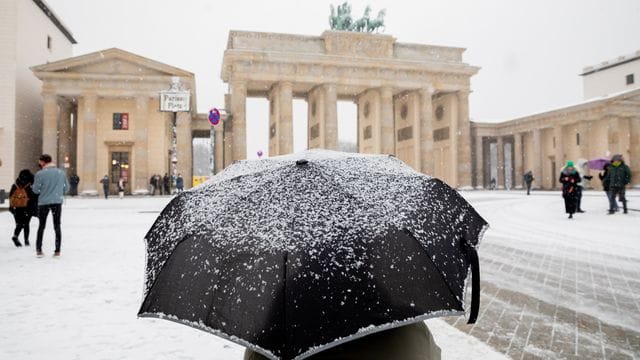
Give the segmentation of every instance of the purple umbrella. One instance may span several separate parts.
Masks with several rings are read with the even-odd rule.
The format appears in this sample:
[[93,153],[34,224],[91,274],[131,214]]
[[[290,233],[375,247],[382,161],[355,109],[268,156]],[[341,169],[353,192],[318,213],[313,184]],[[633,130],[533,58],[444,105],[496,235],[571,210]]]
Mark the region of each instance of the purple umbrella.
[[605,166],[606,165],[610,163],[610,159],[602,157],[598,158],[592,159],[587,162],[588,167],[593,170],[603,170]]

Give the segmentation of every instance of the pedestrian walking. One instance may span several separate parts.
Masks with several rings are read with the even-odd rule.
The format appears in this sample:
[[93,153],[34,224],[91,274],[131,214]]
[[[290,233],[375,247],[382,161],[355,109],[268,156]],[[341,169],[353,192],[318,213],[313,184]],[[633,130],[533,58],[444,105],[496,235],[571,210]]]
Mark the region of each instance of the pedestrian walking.
[[612,164],[608,163],[604,165],[603,172],[598,174],[598,176],[602,183],[604,192],[606,193],[608,201],[608,208],[611,209],[611,204],[615,213],[619,210],[619,207],[616,199],[611,197],[612,193],[610,191],[609,184],[609,180],[607,177],[608,172],[610,165]]
[[55,167],[49,154],[42,154],[39,159],[39,166],[42,168],[36,173],[33,188],[34,193],[39,194],[38,201],[38,212],[39,224],[36,243],[36,251],[37,257],[43,257],[42,246],[43,234],[46,226],[46,222],[49,212],[52,211],[53,222],[55,233],[55,248],[54,257],[59,257],[61,248],[61,218],[62,206],[64,195],[69,189],[69,185],[66,177],[63,171]]
[[103,175],[105,176],[100,180],[100,182],[102,185],[105,199],[108,199],[109,189],[109,178],[107,175]]
[[16,247],[21,247],[22,245],[19,240],[19,236],[21,231],[23,232],[24,242],[24,246],[29,246],[30,223],[31,217],[37,215],[37,195],[33,192],[32,187],[34,180],[34,176],[29,169],[22,169],[15,182],[11,187],[9,197],[10,202],[9,210],[14,217],[15,227],[12,238],[13,242]]
[[523,176],[523,182],[525,183],[527,190],[527,195],[530,195],[531,185],[532,187],[532,182],[535,180],[533,176],[532,171],[528,170]]
[[152,196],[156,194],[155,193],[157,185],[155,177],[155,175],[152,175],[150,178],[149,182],[150,186],[150,192]]
[[164,194],[166,195],[170,195],[171,193],[170,187],[171,183],[171,180],[167,173],[164,174],[163,180]]
[[491,190],[495,190],[496,186],[496,180],[495,178],[491,178],[490,183],[490,188]]
[[125,179],[121,176],[118,181],[118,194],[120,199],[123,199],[125,188],[126,183]]
[[625,187],[630,183],[632,175],[629,167],[625,163],[621,154],[617,154],[612,157],[610,166],[607,173],[604,181],[608,182],[610,195],[609,199],[610,205],[608,214],[615,214],[615,208],[614,204],[616,196],[618,197],[623,207],[623,213],[628,214],[627,201],[625,195]]
[[69,194],[72,196],[76,196],[78,193],[78,187],[80,180],[79,176],[76,174],[72,174],[69,180],[70,188]]
[[574,167],[573,161],[568,161],[565,168],[561,172],[559,180],[562,184],[562,195],[564,199],[565,206],[565,210],[569,215],[569,219],[573,218],[573,214],[577,211],[577,191],[578,184],[581,180],[581,179],[577,171]]
[[178,173],[178,177],[176,179],[176,186],[177,192],[183,192],[184,190],[184,180],[180,173],[179,175]]
[[155,180],[159,195],[163,195],[163,186],[161,176],[158,174],[155,175]]

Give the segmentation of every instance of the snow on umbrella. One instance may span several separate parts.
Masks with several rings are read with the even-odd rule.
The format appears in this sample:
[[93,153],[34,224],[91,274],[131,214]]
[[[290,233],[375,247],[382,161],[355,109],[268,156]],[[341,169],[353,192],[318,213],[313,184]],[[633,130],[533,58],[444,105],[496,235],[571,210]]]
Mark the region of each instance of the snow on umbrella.
[[601,158],[597,158],[589,160],[588,159],[587,165],[590,169],[595,170],[603,170],[605,166],[606,165],[610,163],[610,159],[603,157],[599,157]]
[[439,316],[464,315],[465,286],[470,267],[473,273],[470,323],[476,320],[479,302],[479,273],[476,246],[487,224],[458,193],[439,180],[416,172],[394,157],[322,151],[308,151],[300,154],[235,163],[203,185],[179,195],[164,209],[146,236],[147,257],[144,299],[138,315],[142,317],[160,317],[201,329],[248,347],[272,359],[303,359],[326,349],[369,334]]

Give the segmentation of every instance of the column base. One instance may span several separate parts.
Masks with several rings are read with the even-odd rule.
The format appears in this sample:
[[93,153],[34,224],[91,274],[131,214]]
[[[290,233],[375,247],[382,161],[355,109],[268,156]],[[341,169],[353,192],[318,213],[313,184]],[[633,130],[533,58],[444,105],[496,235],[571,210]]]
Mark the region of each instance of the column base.
[[99,195],[98,191],[96,190],[83,190],[79,195],[79,196],[84,197],[94,197]]
[[132,192],[132,195],[149,195],[150,191],[149,190],[144,188],[139,188],[141,189],[137,189]]

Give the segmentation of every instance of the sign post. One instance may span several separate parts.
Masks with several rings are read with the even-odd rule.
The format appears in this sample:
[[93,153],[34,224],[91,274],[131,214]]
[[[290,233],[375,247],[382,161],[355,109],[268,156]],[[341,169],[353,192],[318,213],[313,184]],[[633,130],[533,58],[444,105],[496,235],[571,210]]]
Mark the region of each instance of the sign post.
[[177,112],[186,112],[190,111],[190,98],[191,94],[189,90],[184,90],[179,77],[172,77],[172,81],[169,89],[164,91],[160,91],[160,112],[173,112],[172,123],[172,151],[171,155],[172,171],[172,184],[174,184],[177,178]]

